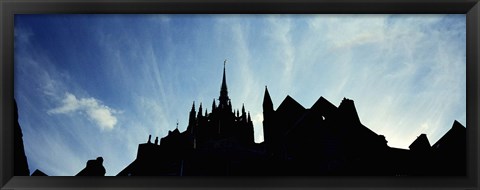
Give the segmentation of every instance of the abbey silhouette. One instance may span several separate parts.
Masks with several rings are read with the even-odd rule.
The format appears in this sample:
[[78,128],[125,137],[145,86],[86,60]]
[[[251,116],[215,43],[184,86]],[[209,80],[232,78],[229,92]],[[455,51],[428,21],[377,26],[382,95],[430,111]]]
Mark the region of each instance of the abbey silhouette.
[[189,115],[189,125],[183,133],[177,128],[161,139],[160,144],[150,142],[151,135],[146,143],[139,145],[136,159],[117,175],[119,176],[170,175],[184,176],[193,175],[216,175],[220,176],[239,175],[251,176],[266,175],[388,175],[466,175],[466,129],[455,120],[452,128],[437,142],[431,147],[425,134],[421,134],[410,146],[408,150],[389,147],[384,136],[375,133],[361,123],[353,101],[345,98],[337,107],[321,96],[310,109],[306,109],[288,95],[275,111],[267,86],[265,88],[263,104],[263,117],[264,142],[259,144],[254,143],[253,134],[253,126],[250,115],[242,104],[242,110],[233,110],[228,94],[225,66],[225,61],[218,102],[214,99],[212,105],[212,112],[203,114],[203,108],[201,102],[197,113],[194,102]]
[[247,113],[243,104],[241,110],[234,110],[228,95],[225,66],[225,60],[224,64],[223,75],[217,106],[217,100],[213,99],[210,114],[206,108],[203,112],[203,103],[199,104],[198,113],[195,108],[195,102],[193,102],[192,108],[189,114],[189,121],[187,129],[183,132],[178,131],[178,122],[176,130],[170,131],[167,136],[161,139],[160,144],[155,143],[151,143],[151,136],[149,136],[147,143],[140,144],[138,150],[137,159],[117,175],[121,176],[142,175],[249,175],[255,165],[255,161],[260,160],[264,157],[261,149],[261,145],[255,144],[254,139],[253,123],[249,112]]
[[[243,103],[241,109],[234,109],[228,94],[225,61],[218,99],[213,99],[210,112],[199,102],[197,111],[195,101],[189,113],[189,121],[186,131],[180,132],[177,125],[175,129],[159,140],[157,135],[152,143],[152,133],[147,136],[146,143],[139,144],[136,159],[116,175],[121,176],[228,176],[329,175],[356,176],[360,175],[393,176],[413,175],[432,176],[466,176],[466,128],[454,120],[452,128],[432,146],[425,134],[420,134],[407,149],[389,147],[384,136],[374,132],[360,122],[353,100],[344,98],[338,107],[321,96],[310,108],[305,108],[288,95],[276,109],[266,86],[263,101],[263,119],[264,142],[258,144],[254,142],[253,122]],[[76,175],[104,175],[103,159],[100,157],[95,160],[89,160],[85,168]],[[16,146],[20,147],[15,156],[21,160],[25,157],[21,140],[21,132],[16,132]],[[28,175],[28,167],[26,161],[15,162],[15,172]],[[47,175],[37,169],[32,175]]]

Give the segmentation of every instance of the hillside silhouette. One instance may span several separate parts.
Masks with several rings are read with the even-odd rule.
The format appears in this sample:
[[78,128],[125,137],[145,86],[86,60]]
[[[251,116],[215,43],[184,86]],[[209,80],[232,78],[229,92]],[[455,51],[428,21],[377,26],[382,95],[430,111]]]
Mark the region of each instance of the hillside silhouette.
[[[288,94],[275,110],[267,86],[265,86],[263,105],[263,119],[264,142],[255,144],[252,118],[243,104],[241,110],[234,110],[228,95],[225,62],[218,100],[214,98],[209,112],[203,103],[198,104],[198,112],[194,101],[188,116],[189,122],[186,130],[182,132],[178,131],[178,126],[165,137],[152,139],[152,134],[146,134],[146,142],[138,145],[137,157],[116,176],[293,176],[324,175],[332,176],[466,176],[466,128],[457,121],[453,122],[451,129],[432,146],[425,134],[419,134],[418,138],[411,143],[408,149],[389,147],[384,136],[376,133],[361,123],[353,100],[344,98],[337,107],[322,96],[309,108],[305,108]],[[20,127],[17,122],[15,134],[15,143],[19,150],[15,152],[15,171],[15,175],[29,175],[21,135]],[[87,175],[96,176],[106,175],[102,156],[94,160],[89,160],[86,166],[77,176]],[[32,175],[47,175],[38,169]]]

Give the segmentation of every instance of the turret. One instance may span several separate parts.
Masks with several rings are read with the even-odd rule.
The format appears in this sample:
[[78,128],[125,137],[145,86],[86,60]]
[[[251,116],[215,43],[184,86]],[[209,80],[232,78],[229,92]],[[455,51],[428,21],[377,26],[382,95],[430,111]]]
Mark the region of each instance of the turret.
[[215,99],[213,99],[212,108],[212,113],[213,113],[215,109],[216,111],[217,106],[216,108],[216,104]]
[[265,86],[265,90],[263,104],[263,111],[264,113],[268,111],[268,112],[273,111],[273,103],[270,96],[268,91],[267,86]]
[[195,133],[194,132],[194,127],[196,124],[196,118],[195,113],[196,115],[195,106],[195,102],[193,102],[192,108],[190,112],[189,119],[189,125],[188,123],[187,131],[191,134]]
[[247,119],[247,117],[245,109],[244,104],[242,104],[242,111],[241,115],[242,121],[246,121]]
[[202,103],[200,103],[199,109],[197,117],[198,118],[202,117],[202,113],[203,115],[202,110]]

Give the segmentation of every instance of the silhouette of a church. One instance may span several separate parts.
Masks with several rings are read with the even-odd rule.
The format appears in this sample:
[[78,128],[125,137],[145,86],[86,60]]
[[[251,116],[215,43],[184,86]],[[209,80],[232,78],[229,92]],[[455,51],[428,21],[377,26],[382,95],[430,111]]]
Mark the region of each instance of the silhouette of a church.
[[233,110],[227,87],[225,67],[224,61],[223,77],[218,102],[214,99],[213,100],[210,114],[206,108],[204,114],[201,102],[197,113],[194,101],[189,116],[189,121],[187,129],[183,132],[179,132],[177,122],[177,128],[169,132],[167,136],[161,139],[159,145],[157,136],[154,143],[151,142],[151,136],[149,136],[147,143],[141,144],[139,146],[136,160],[119,173],[118,176],[143,175],[237,175],[241,174],[248,175],[251,171],[247,169],[251,167],[249,163],[262,158],[261,145],[255,144],[254,139],[254,131],[250,113],[245,111],[244,104],[240,110]]
[[[267,86],[265,88],[263,106],[263,120],[264,142],[255,144],[253,126],[250,114],[243,105],[241,111],[232,109],[232,105],[228,94],[224,61],[223,75],[218,102],[214,98],[210,114],[200,103],[197,113],[194,101],[189,116],[189,121],[186,131],[180,132],[177,128],[161,139],[155,138],[153,143],[150,134],[146,143],[139,144],[136,159],[116,176],[163,176],[167,175],[178,176],[241,176],[330,175],[362,175],[393,176],[412,175],[435,176],[457,176],[466,175],[466,128],[455,120],[452,127],[441,139],[431,146],[426,134],[422,134],[406,149],[389,147],[384,136],[375,133],[361,123],[353,100],[344,98],[338,107],[321,97],[309,108],[305,108],[288,95],[275,111]],[[15,164],[16,175],[28,175],[28,167],[23,149],[23,144],[20,133],[16,131],[15,142],[21,151],[15,151],[15,160],[20,159]],[[95,160],[89,160],[86,167],[76,175],[104,175],[103,159],[100,157]],[[47,175],[37,169],[32,175]]]

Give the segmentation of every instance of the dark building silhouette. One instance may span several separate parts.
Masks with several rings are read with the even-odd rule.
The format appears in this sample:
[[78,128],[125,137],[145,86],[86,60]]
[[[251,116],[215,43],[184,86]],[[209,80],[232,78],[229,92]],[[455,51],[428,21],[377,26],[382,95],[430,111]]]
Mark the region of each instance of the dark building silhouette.
[[[264,119],[263,123],[264,131],[264,139],[268,156],[270,160],[276,160],[270,168],[274,173],[283,175],[367,175],[382,172],[383,167],[370,167],[373,165],[378,165],[379,161],[385,161],[382,157],[384,152],[388,151],[387,142],[383,136],[375,133],[360,123],[353,101],[345,98],[343,100],[338,108],[322,97],[319,98],[309,110],[305,108],[288,95],[278,107],[277,110],[273,110],[273,105],[267,88],[265,88],[265,93],[263,107]],[[287,167],[279,167],[276,165],[283,165]]]
[[431,147],[431,146],[426,135],[427,134],[421,134],[409,147],[410,150],[417,152],[426,152],[430,151]]
[[[118,174],[118,176],[219,176],[239,175],[244,176],[290,176],[294,175],[303,176],[313,175],[378,176],[466,176],[466,128],[456,120],[451,129],[435,143],[431,146],[426,134],[421,134],[410,144],[409,149],[389,147],[384,136],[374,132],[361,123],[353,100],[344,98],[338,107],[321,96],[310,108],[305,108],[288,94],[276,109],[266,86],[265,87],[263,105],[263,122],[264,142],[258,144],[254,142],[254,132],[250,113],[246,111],[243,104],[241,109],[234,110],[228,94],[225,66],[225,61],[219,98],[213,100],[210,114],[201,102],[197,110],[194,102],[190,111],[187,129],[180,133],[177,121],[176,128],[161,139],[157,136],[153,142],[150,134],[146,143],[139,144],[136,159]],[[14,175],[29,175],[28,165],[23,146],[22,133],[18,120],[18,110],[15,102],[14,157]],[[106,172],[101,156],[94,160],[88,160],[85,168],[75,176],[104,176]],[[31,176],[47,176],[38,169],[33,172]]]
[[[466,175],[466,150],[466,129],[459,122],[455,121],[452,129],[443,136],[438,142],[431,146],[426,135],[422,134],[409,146],[409,150],[389,147],[384,136],[375,133],[361,123],[355,108],[354,101],[344,98],[338,108],[322,97],[318,99],[310,109],[306,109],[288,95],[275,111],[267,88],[265,88],[263,107],[264,121],[263,120],[264,137],[268,159],[273,161],[268,168],[273,174],[286,175]],[[439,147],[445,148],[440,151]]]
[[186,130],[181,133],[178,129],[178,122],[176,129],[168,132],[168,136],[162,137],[159,144],[155,143],[151,143],[151,135],[146,143],[139,145],[136,160],[119,173],[118,176],[143,175],[248,175],[253,171],[254,165],[250,164],[263,158],[261,150],[261,145],[255,144],[253,126],[250,113],[245,110],[245,106],[243,104],[241,110],[234,110],[230,99],[228,95],[225,66],[225,60],[224,65],[223,76],[218,101],[213,99],[212,105],[210,114],[204,106],[204,104],[200,103],[197,112],[194,101],[189,116],[189,122]]
[[97,157],[97,159],[93,160],[88,160],[85,168],[79,172],[76,176],[104,176],[106,172],[106,171],[103,165],[103,158],[101,157]]
[[454,121],[452,128],[441,138],[432,146],[433,158],[434,158],[433,167],[438,175],[465,175],[467,166],[466,165],[466,142],[466,128],[457,121]]
[[189,114],[189,122],[186,130],[181,132],[176,128],[158,142],[158,136],[152,144],[150,135],[147,142],[139,145],[136,159],[117,176],[171,175],[183,176],[194,175],[246,175],[250,176],[267,175],[388,175],[392,176],[405,175],[466,175],[466,128],[455,120],[451,130],[432,146],[425,134],[421,134],[406,150],[388,146],[385,137],[372,131],[361,123],[353,100],[344,98],[338,107],[321,97],[309,108],[305,108],[288,95],[276,110],[266,86],[265,88],[263,105],[263,117],[264,142],[259,144],[254,143],[253,132],[253,124],[243,105],[241,110],[234,110],[228,95],[225,67],[225,63],[218,102],[214,98],[210,114],[200,102],[197,113],[194,102]]
[[21,128],[18,122],[18,110],[17,105],[15,99],[14,101],[14,123],[15,121],[14,128],[14,176],[29,176],[30,174],[26,155],[25,154],[23,140],[23,136]]

